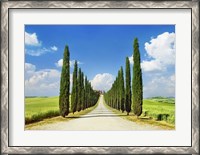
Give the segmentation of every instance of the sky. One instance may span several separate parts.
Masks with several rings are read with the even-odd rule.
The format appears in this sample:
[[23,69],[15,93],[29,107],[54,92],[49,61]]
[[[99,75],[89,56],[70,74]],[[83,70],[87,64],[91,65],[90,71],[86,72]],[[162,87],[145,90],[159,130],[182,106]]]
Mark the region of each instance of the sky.
[[143,94],[144,98],[157,96],[174,97],[175,95],[175,29],[175,25],[25,25],[25,96],[59,96],[60,77],[62,66],[62,60],[65,46],[68,45],[70,53],[70,82],[72,82],[72,77],[74,62],[76,60],[78,61],[78,65],[91,82],[93,89],[108,91],[111,87],[121,66],[125,69],[125,60],[128,56],[131,64],[131,73],[134,64],[133,59],[133,41],[137,36],[139,43],[139,49],[141,57],[141,64],[143,80]]

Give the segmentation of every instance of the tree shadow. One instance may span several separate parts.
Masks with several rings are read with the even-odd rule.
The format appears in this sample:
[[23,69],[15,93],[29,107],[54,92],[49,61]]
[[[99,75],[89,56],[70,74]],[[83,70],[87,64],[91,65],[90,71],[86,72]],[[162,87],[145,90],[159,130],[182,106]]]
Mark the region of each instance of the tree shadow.
[[110,117],[114,117],[125,116],[125,117],[129,115],[125,115],[121,114],[120,115],[110,114],[95,114],[93,115],[89,115],[79,116],[75,116],[65,117],[68,118],[78,118],[82,119],[87,118],[93,118],[97,117],[101,118],[105,117],[103,118]]

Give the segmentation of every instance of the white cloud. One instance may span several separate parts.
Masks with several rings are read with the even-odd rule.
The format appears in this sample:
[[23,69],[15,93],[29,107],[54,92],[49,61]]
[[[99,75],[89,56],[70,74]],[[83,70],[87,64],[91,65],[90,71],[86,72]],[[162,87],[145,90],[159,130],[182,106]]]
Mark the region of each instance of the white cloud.
[[175,63],[175,33],[164,32],[156,37],[157,38],[151,38],[150,42],[146,42],[145,45],[145,49],[147,53],[147,56],[152,59],[148,61],[143,61],[141,64],[143,71],[150,71],[161,70],[165,70],[167,66],[176,64]]
[[38,39],[36,33],[31,33],[33,34],[25,32],[25,44],[31,46],[40,46],[41,44],[41,43]]
[[36,66],[30,63],[25,63],[25,72],[34,72],[36,68]]
[[25,32],[25,43],[26,47],[25,52],[27,55],[35,56],[39,56],[45,54],[49,52],[54,52],[58,50],[58,49],[55,45],[51,47],[42,47],[42,42],[38,40],[37,35],[36,33],[32,33],[32,34]]
[[175,75],[173,74],[169,76],[162,76],[164,75],[159,76],[155,76],[155,75],[150,77],[147,82],[148,83],[145,83],[143,88],[144,96],[145,97],[161,96],[170,97],[174,97],[175,95]]
[[129,57],[129,61],[132,66],[133,64],[133,55]]
[[53,47],[50,47],[52,51],[57,51],[59,49],[55,46],[51,46]]
[[[62,67],[63,65],[63,59],[59,59],[61,60],[59,60],[54,64],[58,67]],[[70,60],[70,67],[73,67],[75,63],[75,60]],[[77,63],[80,65],[80,64],[84,64],[82,62],[78,61]]]
[[51,48],[47,48],[43,47],[44,48],[38,47],[40,48],[27,48],[25,49],[25,53],[32,56],[40,56],[49,52],[55,52],[55,48],[54,51],[51,46]]
[[61,60],[59,60],[54,64],[58,67],[62,67],[63,63],[63,59],[59,59]]
[[[36,66],[30,63],[25,63],[25,96],[55,96],[59,95],[60,85],[60,79],[61,73],[59,70],[53,69],[48,69],[36,70]],[[70,74],[70,89],[71,91],[72,83],[72,74]]]
[[25,63],[25,96],[50,96],[59,95],[60,71],[53,69],[45,69],[36,71],[36,69],[35,65],[29,63]]
[[33,56],[39,56],[44,54],[48,52],[50,52],[50,50],[46,48],[39,48],[37,49],[27,49],[25,50],[26,54]]
[[164,70],[164,68],[162,64],[161,65],[160,61],[154,60],[148,61],[144,60],[143,62],[142,60],[141,66],[142,70],[146,72],[153,71],[160,71]]
[[110,89],[113,83],[115,78],[112,74],[106,73],[101,73],[103,74],[98,74],[91,80],[91,84],[93,88],[93,89],[98,90],[102,90],[106,91]]

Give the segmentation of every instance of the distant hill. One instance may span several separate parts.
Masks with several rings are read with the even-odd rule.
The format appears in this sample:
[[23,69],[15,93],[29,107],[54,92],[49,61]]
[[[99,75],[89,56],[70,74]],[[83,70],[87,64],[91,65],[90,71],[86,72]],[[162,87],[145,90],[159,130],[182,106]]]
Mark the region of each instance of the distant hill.
[[158,96],[154,96],[156,97],[151,97],[147,99],[163,99],[176,98],[174,97],[168,97]]
[[47,98],[49,96],[25,96],[25,98]]
[[148,100],[152,100],[157,102],[166,103],[170,103],[175,104],[175,98],[173,97],[169,97],[155,96],[157,97],[152,97],[148,98]]

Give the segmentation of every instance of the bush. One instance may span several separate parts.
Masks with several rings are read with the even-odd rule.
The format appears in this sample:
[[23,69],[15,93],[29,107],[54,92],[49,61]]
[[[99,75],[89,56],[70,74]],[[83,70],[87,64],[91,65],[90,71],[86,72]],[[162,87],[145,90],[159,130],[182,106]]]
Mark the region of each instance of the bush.
[[25,117],[25,124],[28,124],[40,121],[44,120],[42,119],[51,118],[57,116],[61,115],[60,114],[59,111],[49,111],[45,113],[41,113],[35,114],[30,117]]

